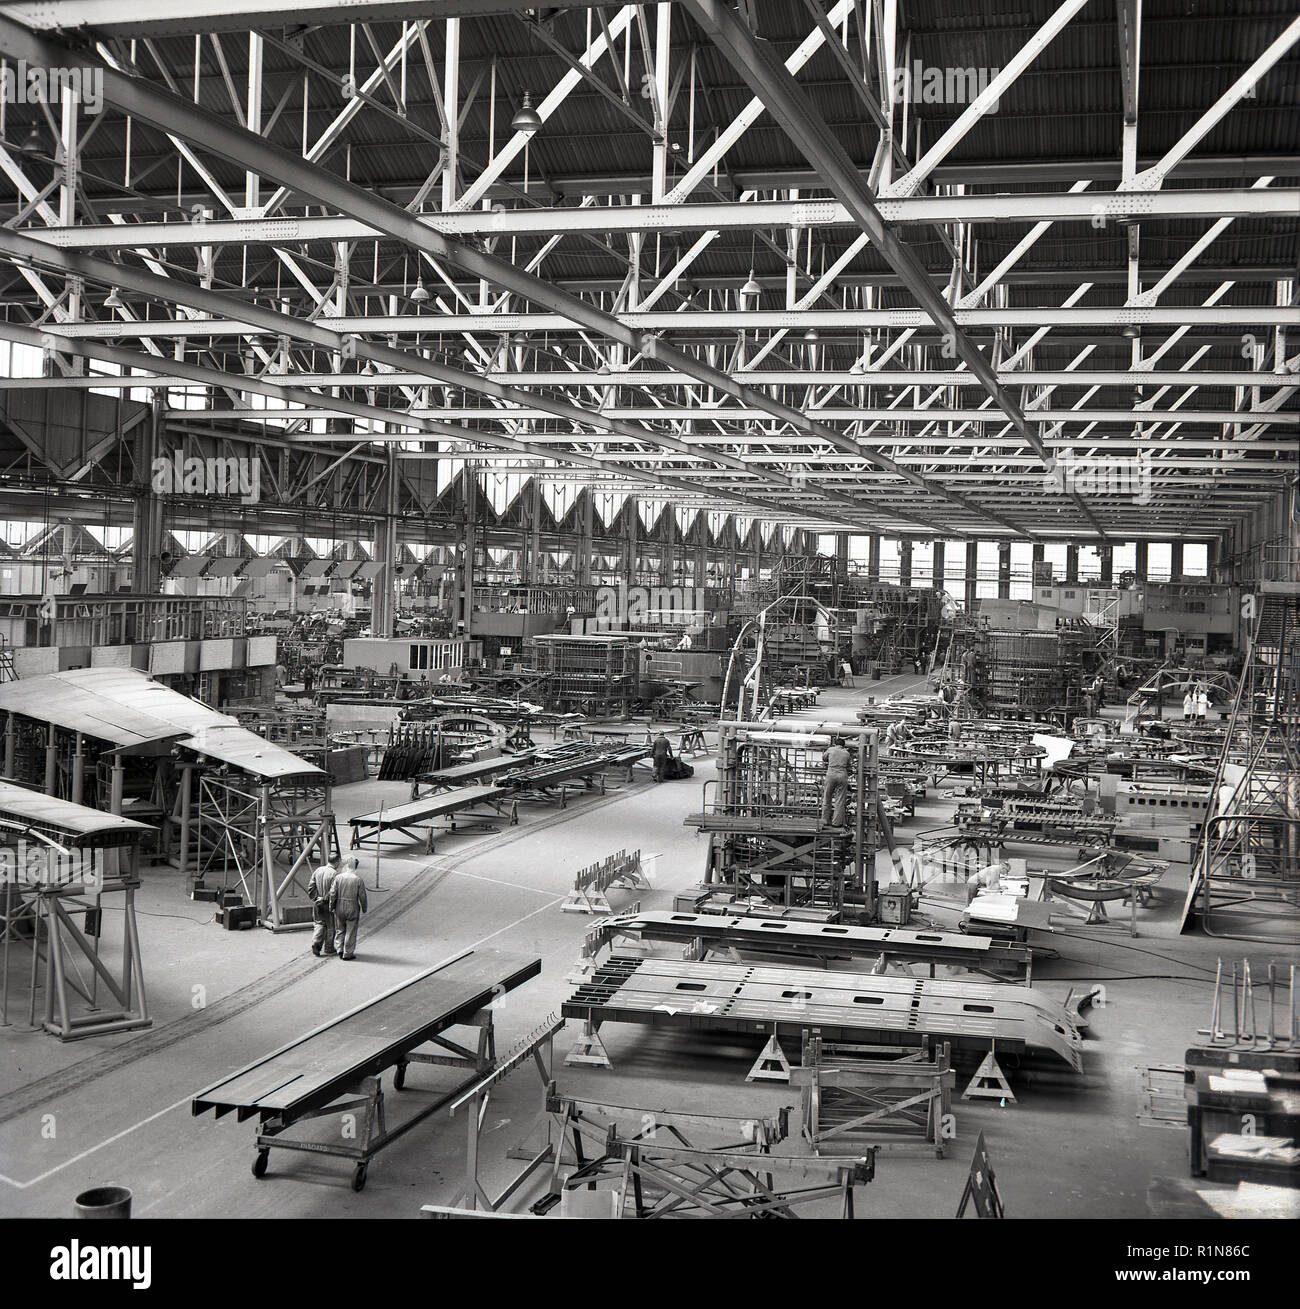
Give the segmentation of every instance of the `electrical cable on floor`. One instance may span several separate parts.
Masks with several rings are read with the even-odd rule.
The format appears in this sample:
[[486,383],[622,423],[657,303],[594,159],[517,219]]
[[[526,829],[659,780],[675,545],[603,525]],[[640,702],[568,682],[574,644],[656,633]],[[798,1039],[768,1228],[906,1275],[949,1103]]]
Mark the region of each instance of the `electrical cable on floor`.
[[1211,975],[1214,971],[1197,965],[1190,961],[1173,956],[1160,951],[1146,949],[1121,941],[1103,941],[1083,933],[1058,930],[1055,934],[1086,941],[1102,946],[1109,946],[1120,949],[1126,949],[1156,958],[1164,959]]
[[138,916],[161,918],[171,918],[196,924],[204,925],[212,922],[211,915],[199,918],[192,918],[188,916],[151,911],[147,911],[137,908],[136,912]]
[[1158,974],[1122,974],[1103,976],[1090,974],[1079,976],[1052,976],[1043,980],[1054,982],[1059,981],[1082,982],[1102,982],[1118,980],[1171,980],[1188,981],[1208,985],[1213,984],[1211,978]]

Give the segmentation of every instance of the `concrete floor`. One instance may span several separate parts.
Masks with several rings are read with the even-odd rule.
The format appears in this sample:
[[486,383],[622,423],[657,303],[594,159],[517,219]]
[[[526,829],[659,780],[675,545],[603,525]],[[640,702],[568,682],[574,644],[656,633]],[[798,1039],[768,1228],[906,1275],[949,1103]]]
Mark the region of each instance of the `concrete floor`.
[[[28,1028],[22,994],[0,1036],[0,1215],[66,1216],[77,1193],[93,1185],[118,1184],[132,1189],[136,1217],[417,1216],[420,1204],[456,1201],[464,1159],[464,1121],[436,1115],[375,1159],[363,1194],[350,1191],[350,1167],[340,1159],[275,1152],[265,1180],[252,1178],[254,1124],[189,1116],[193,1092],[439,961],[479,944],[542,957],[542,975],[502,1000],[497,1013],[498,1049],[503,1051],[557,1009],[573,988],[566,978],[593,920],[558,909],[576,869],[625,847],[656,855],[655,891],[640,896],[644,908],[670,907],[674,891],[700,881],[706,846],[681,820],[697,807],[713,762],[701,757],[693,780],[655,787],[643,768],[634,783],[558,808],[527,806],[518,827],[446,838],[432,858],[413,848],[362,862],[372,899],[353,968],[309,954],[306,934],[226,933],[212,924],[208,907],[185,899],[174,870],[150,870],[140,895],[141,927],[154,1028],[138,1034],[64,1044]],[[1023,1070],[1012,1078],[1018,1104],[956,1101],[957,1138],[946,1159],[881,1155],[876,1181],[859,1196],[860,1216],[948,1217],[955,1213],[976,1135],[984,1132],[1009,1216],[1138,1218],[1211,1215],[1199,1193],[1217,1189],[1188,1178],[1184,1132],[1139,1125],[1138,1065],[1179,1062],[1209,1018],[1216,956],[1241,958],[1243,951],[1199,935],[1175,936],[1186,870],[1174,867],[1141,917],[1136,941],[1123,929],[1080,926],[1053,939],[1060,957],[1035,966],[1034,981],[1044,994],[1063,999],[1071,988],[1105,982],[1105,1005],[1093,1012],[1083,1074]],[[578,1030],[572,1022],[556,1040],[556,1073],[563,1092],[635,1107],[735,1114],[769,1113],[797,1099],[787,1086],[744,1082],[759,1043],[624,1026],[603,1029],[613,1071],[561,1066]],[[489,1191],[511,1176],[506,1152],[528,1138],[539,1108],[540,1081],[529,1067],[502,1082],[484,1121],[481,1174]],[[918,678],[901,677],[828,692],[804,718],[849,720],[867,696],[918,689]],[[407,798],[406,785],[373,781],[338,788],[339,819]],[[391,1124],[438,1082],[437,1071],[415,1066],[405,1092],[387,1096]],[[898,838],[945,822],[952,803],[932,793]],[[937,898],[921,905],[938,926],[955,926],[957,910]],[[1258,974],[1270,957],[1257,949],[1248,954]]]

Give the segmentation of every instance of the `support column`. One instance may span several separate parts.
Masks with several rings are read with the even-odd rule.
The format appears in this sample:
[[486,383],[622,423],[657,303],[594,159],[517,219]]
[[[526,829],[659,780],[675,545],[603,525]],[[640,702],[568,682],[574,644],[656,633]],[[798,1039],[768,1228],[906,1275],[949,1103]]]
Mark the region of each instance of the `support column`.
[[1149,547],[1148,542],[1143,540],[1135,543],[1135,571],[1138,582],[1143,584],[1148,580],[1149,562]]
[[1170,572],[1170,580],[1177,580],[1182,577],[1184,568],[1183,557],[1183,542],[1179,540],[1171,541]]
[[881,539],[878,534],[874,534],[869,537],[868,546],[868,579],[873,582],[878,582],[880,577],[881,547]]
[[85,758],[83,746],[84,737],[80,731],[75,734],[75,750],[73,758],[73,768],[70,799],[73,804],[82,804],[84,788],[84,772]]
[[385,516],[376,522],[376,562],[381,566],[372,583],[372,632],[375,637],[391,637],[394,629],[395,604],[394,599],[396,557],[398,551],[399,475],[395,446],[387,446],[387,456]]
[[446,19],[444,36],[445,48],[443,96],[447,127],[446,153],[442,178],[442,207],[445,212],[452,209],[457,196],[457,178],[459,167],[459,89],[458,85],[460,34],[460,18]]
[[944,590],[945,574],[945,544],[944,540],[934,539],[933,548],[931,578],[931,584],[933,589],[940,591]]
[[148,418],[140,424],[135,443],[136,479],[139,488],[133,507],[133,529],[131,551],[133,589],[142,594],[156,594],[160,588],[160,572],[159,557],[162,549],[163,501],[154,490],[152,484],[154,463],[160,452],[162,424],[162,402],[156,398]]
[[913,542],[909,539],[904,539],[900,541],[899,554],[899,585],[905,587],[912,587]]
[[[246,126],[250,132],[260,135],[262,131],[262,106],[264,38],[255,31],[249,34],[249,62],[247,78],[247,109]],[[245,172],[245,206],[252,213],[260,208],[260,178],[255,172]]]
[[663,200],[667,184],[668,147],[666,113],[670,91],[669,78],[672,5],[662,0],[656,6],[656,27],[654,53],[655,65],[653,92],[654,121],[658,133],[653,146],[651,203],[659,205]]
[[109,812],[119,817],[122,813],[124,794],[124,764],[120,753],[114,753],[112,757]]
[[1003,599],[1011,599],[1011,541],[999,541],[998,546],[998,598]]
[[1100,570],[1100,580],[1104,586],[1110,586],[1113,581],[1113,547],[1102,544],[1099,548]]
[[592,579],[592,563],[594,528],[594,501],[589,491],[583,491],[578,516],[580,527],[580,547],[577,562],[577,578],[579,585],[590,586]]
[[[77,199],[80,188],[79,165],[80,141],[80,99],[66,92],[61,98],[60,224],[64,227],[72,227],[77,221]],[[67,280],[67,295],[66,302],[69,318],[74,321],[82,318],[84,311],[84,282],[80,276],[72,275]],[[68,361],[69,371],[76,375],[83,375],[87,372],[86,359],[75,357]]]
[[1066,573],[1065,582],[1069,585],[1075,585],[1078,581],[1078,546],[1072,543],[1067,545],[1066,562]]
[[477,480],[472,470],[467,468],[463,474],[463,498],[465,522],[462,540],[463,558],[460,579],[460,595],[458,625],[458,635],[470,636],[472,628],[471,621],[473,601],[474,575],[474,563],[478,545],[477,514]]
[[639,505],[636,497],[630,496],[625,503],[626,526],[624,544],[624,580],[629,587],[635,584],[638,565],[638,543],[640,522]]
[[674,584],[677,540],[677,528],[676,513],[670,504],[662,517],[663,529],[663,539],[660,552],[660,566],[659,573],[661,585],[670,586]]
[[973,612],[977,595],[978,559],[978,540],[972,539],[967,541],[965,551],[964,603],[967,613]]
[[537,584],[542,581],[541,506],[540,480],[535,477],[530,480],[530,489],[527,502],[530,520],[529,529],[528,570],[526,576],[528,583]]

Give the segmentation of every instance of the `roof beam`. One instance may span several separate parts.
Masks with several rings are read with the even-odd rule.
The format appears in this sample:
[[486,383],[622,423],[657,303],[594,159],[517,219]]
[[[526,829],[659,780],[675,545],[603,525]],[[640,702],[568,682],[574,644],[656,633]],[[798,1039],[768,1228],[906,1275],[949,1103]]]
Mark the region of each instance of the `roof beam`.
[[[889,228],[875,204],[875,196],[843,148],[805,98],[798,85],[775,56],[721,0],[686,0],[687,6],[714,43],[762,101],[812,165],[823,175],[824,183],[848,207],[885,260],[897,272],[923,311],[918,317],[931,321],[945,337],[945,343],[984,385],[988,393],[1046,465],[1047,453],[1016,402],[1002,389],[988,360],[962,330],[946,301],[933,286],[925,269]],[[1100,520],[1075,498],[1075,502],[1100,536],[1106,536]]]

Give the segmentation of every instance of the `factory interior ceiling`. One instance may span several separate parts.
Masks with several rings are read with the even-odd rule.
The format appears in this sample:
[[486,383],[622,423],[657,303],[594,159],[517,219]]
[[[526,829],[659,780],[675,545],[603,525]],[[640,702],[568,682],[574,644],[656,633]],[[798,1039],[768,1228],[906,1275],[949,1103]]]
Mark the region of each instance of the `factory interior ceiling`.
[[[72,64],[102,74],[102,105],[6,103],[0,149],[0,342],[40,354],[42,375],[0,381],[5,412],[62,390],[122,395],[100,443],[71,457],[7,424],[0,450],[8,508],[37,495],[64,515],[102,510],[124,478],[114,459],[133,397],[165,396],[169,422],[222,450],[253,447],[325,470],[392,463],[407,477],[518,476],[813,531],[1087,542],[1221,538],[1295,477],[1297,441],[1300,23],[1289,0],[1027,0],[992,14],[954,0],[691,0],[671,5],[522,4],[509,0],[214,0],[194,5],[76,0],[3,6],[0,45],[7,66]],[[267,516],[304,493],[302,480],[261,507]]]

